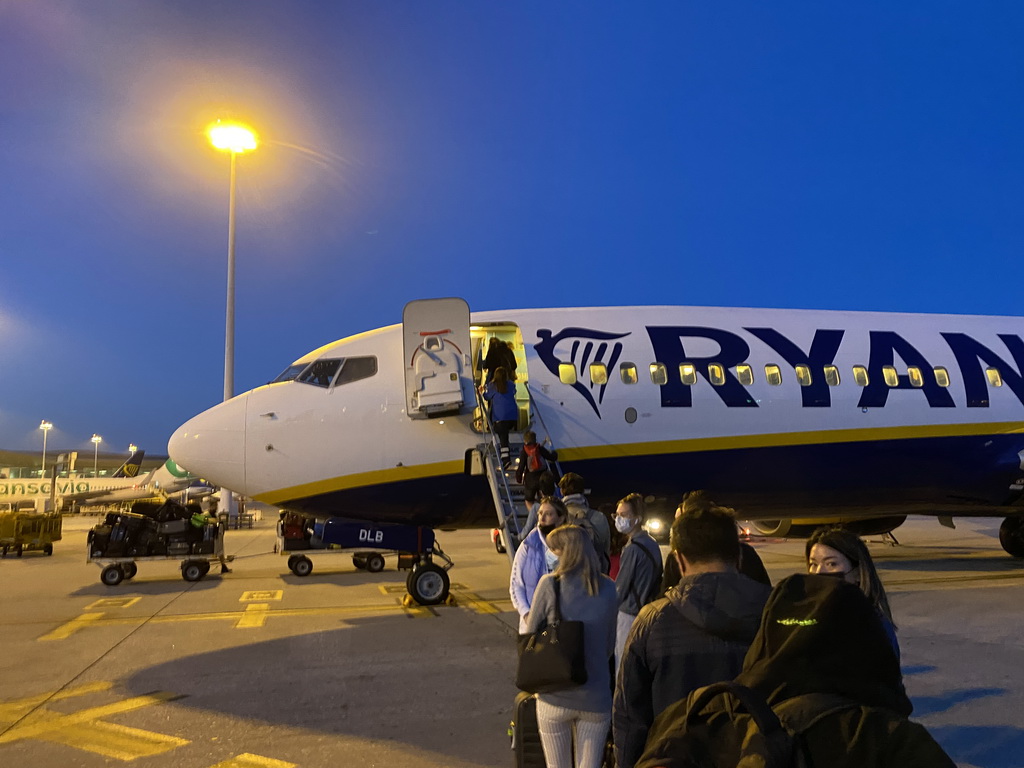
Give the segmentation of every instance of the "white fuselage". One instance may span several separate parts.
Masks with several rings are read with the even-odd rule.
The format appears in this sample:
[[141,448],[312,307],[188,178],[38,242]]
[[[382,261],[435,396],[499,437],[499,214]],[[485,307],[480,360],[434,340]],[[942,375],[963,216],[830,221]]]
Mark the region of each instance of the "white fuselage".
[[[558,450],[562,468],[583,474],[596,497],[613,500],[633,491],[671,500],[692,487],[713,488],[716,497],[753,515],[845,509],[858,515],[876,509],[965,514],[1003,514],[1011,500],[1024,446],[1024,322],[1021,318],[880,313],[681,307],[623,307],[474,313],[474,325],[514,324],[522,335],[526,370],[520,370],[520,388],[528,379],[532,428]],[[375,355],[376,375],[329,388],[292,380],[258,387],[193,418],[174,434],[168,449],[176,462],[208,480],[269,503],[326,514],[372,517],[387,507],[387,518],[432,522],[436,525],[468,523],[463,506],[478,511],[489,504],[485,485],[463,473],[466,452],[484,440],[473,428],[472,409],[440,418],[413,419],[408,414],[401,326],[395,325],[333,342],[295,362]]]

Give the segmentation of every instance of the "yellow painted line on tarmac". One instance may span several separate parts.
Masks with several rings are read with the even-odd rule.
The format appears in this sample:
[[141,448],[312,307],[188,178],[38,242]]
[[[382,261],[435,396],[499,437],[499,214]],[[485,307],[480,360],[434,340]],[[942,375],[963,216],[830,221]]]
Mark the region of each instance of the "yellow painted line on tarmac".
[[[39,640],[58,640],[65,639],[78,630],[90,626],[130,625],[143,623],[159,624],[212,621],[229,621],[236,622],[253,620],[252,616],[246,617],[247,611],[226,611],[206,613],[163,615],[148,617],[107,617],[102,614],[86,614],[39,638]],[[277,617],[296,617],[373,614],[401,611],[401,605],[387,604],[307,608],[271,609],[267,606],[266,618]]]
[[235,624],[235,629],[248,628],[259,628],[264,626],[270,613],[270,607],[268,603],[253,603],[246,606],[245,610]]
[[[60,726],[56,730],[37,735],[35,739],[56,743],[123,761],[129,761],[142,757],[151,757],[190,743],[188,740],[177,737],[97,720],[91,720],[84,723]],[[61,717],[55,713],[47,713],[51,719]]]
[[216,764],[210,768],[296,768],[297,764],[275,759],[248,753],[243,753],[228,760]]
[[244,591],[238,602],[269,601],[281,601],[283,598],[283,590],[264,590],[260,591]]
[[496,614],[502,611],[492,602],[484,600],[474,593],[470,592],[460,592],[460,596],[465,599],[467,603],[467,607],[477,613],[484,614]]
[[114,687],[112,682],[97,681],[72,687],[53,693],[46,693],[6,702],[0,702],[0,722],[13,723],[38,706],[49,701],[56,701],[68,699],[73,697],[106,691]]
[[100,598],[84,608],[88,611],[101,608],[128,608],[140,601],[142,597],[125,597],[123,598]]
[[[54,735],[87,723],[91,724],[101,718],[175,700],[182,697],[173,693],[159,691],[151,694],[131,698],[105,705],[84,709],[71,714],[63,715],[42,710],[38,713],[42,719],[35,719],[30,723],[18,725],[0,736],[0,744],[10,743],[24,739],[37,739],[56,740]],[[171,740],[176,737],[166,737]]]
[[83,628],[94,625],[102,619],[105,614],[101,612],[85,613],[50,632],[38,638],[39,641],[44,641],[63,640]]

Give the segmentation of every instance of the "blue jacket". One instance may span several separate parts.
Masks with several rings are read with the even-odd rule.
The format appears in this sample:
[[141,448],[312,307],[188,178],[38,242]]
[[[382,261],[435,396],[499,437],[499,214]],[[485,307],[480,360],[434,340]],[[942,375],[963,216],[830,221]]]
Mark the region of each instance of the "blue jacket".
[[484,399],[492,403],[492,420],[497,421],[518,421],[518,406],[515,399],[516,385],[512,382],[507,383],[506,392],[503,394],[499,392],[493,382],[488,382],[483,393]]
[[547,548],[539,529],[534,528],[525,538],[517,550],[513,562],[510,583],[510,594],[513,605],[520,615],[520,633],[525,632],[526,623],[525,616],[530,611],[535,591],[540,578],[548,573],[545,555]]

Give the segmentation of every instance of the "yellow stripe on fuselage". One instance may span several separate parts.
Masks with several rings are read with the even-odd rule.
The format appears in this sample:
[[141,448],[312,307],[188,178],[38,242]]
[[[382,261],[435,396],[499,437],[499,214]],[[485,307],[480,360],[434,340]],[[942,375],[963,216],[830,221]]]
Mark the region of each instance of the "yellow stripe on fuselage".
[[[929,425],[761,434],[603,445],[558,449],[559,459],[563,461],[580,461],[597,459],[646,456],[738,449],[767,448],[891,440],[975,436],[1024,433],[1024,422],[999,422],[993,423]],[[270,504],[355,488],[456,474],[464,472],[464,462],[460,460],[399,467],[341,476],[255,495],[256,500]]]
[[1024,433],[1024,422],[1002,422],[996,423],[907,426],[882,428],[833,430],[716,437],[559,449],[559,458],[566,461],[607,458],[689,453],[735,449],[763,448],[925,438],[956,437]]
[[275,504],[289,499],[304,498],[337,491],[369,486],[463,473],[464,469],[464,461],[460,460],[391,468],[347,475],[259,494],[254,497],[258,501],[270,504]]

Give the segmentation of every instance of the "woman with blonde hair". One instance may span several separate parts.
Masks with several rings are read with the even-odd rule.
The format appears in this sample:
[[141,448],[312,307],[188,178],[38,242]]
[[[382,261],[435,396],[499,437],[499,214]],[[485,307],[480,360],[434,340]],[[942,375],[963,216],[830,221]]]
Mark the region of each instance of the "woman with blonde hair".
[[617,607],[614,582],[602,573],[599,558],[588,533],[578,526],[564,525],[555,529],[548,535],[547,546],[558,559],[556,571],[541,578],[534,594],[526,632],[532,633],[554,622],[556,615],[556,583],[557,579],[557,611],[563,620],[583,622],[583,643],[587,679],[584,684],[554,692],[538,694],[537,717],[547,768],[573,768],[573,746],[575,741],[577,768],[598,768],[601,764],[610,724],[612,706],[610,660],[614,653]]

